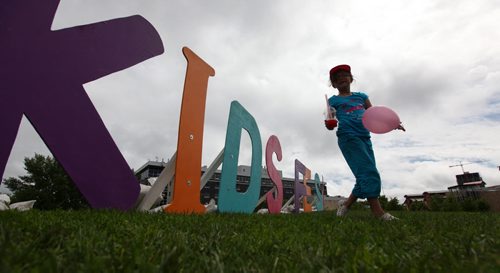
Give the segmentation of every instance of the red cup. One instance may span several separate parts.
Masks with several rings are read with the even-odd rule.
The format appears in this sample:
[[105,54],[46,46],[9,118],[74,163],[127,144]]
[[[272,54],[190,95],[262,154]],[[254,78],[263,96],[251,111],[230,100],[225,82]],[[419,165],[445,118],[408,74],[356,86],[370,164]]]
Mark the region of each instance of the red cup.
[[325,121],[325,125],[328,130],[333,130],[336,126],[337,128],[338,121],[335,119],[328,119],[326,120]]

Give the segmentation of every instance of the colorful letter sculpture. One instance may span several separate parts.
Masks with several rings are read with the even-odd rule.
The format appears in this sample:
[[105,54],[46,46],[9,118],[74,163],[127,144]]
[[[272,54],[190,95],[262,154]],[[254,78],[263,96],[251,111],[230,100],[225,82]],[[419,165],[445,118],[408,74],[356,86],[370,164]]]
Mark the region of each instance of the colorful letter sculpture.
[[274,152],[277,156],[278,161],[282,161],[282,151],[280,143],[278,138],[273,134],[268,140],[266,147],[266,160],[267,172],[271,180],[275,185],[276,189],[273,195],[273,191],[269,191],[266,195],[266,199],[268,207],[269,213],[276,214],[281,212],[281,207],[283,203],[283,187],[281,178],[279,173],[274,165],[272,161],[272,156]]
[[215,75],[214,69],[189,49],[189,48],[184,47],[183,52],[188,62],[180,116],[177,152],[177,161],[175,170],[174,191],[172,202],[165,208],[165,212],[192,213],[205,213],[205,208],[200,202],[200,169],[202,158],[202,151],[205,105],[207,93],[208,78]]
[[2,78],[0,93],[0,123],[2,130],[0,141],[0,172],[3,174],[24,113],[54,156],[60,163],[93,208],[114,208],[124,210],[132,208],[139,194],[140,187],[130,168],[117,147],[82,85],[88,82],[129,67],[164,52],[162,41],[153,26],[141,16],[134,16],[81,26],[51,31],[51,25],[60,0],[5,0],[0,2],[0,74]]
[[319,175],[316,173],[313,181],[314,183],[315,194],[317,199],[316,204],[316,210],[319,211],[323,211],[324,209],[323,202],[324,198],[323,197],[323,193],[321,189],[320,190],[321,185],[320,178],[319,180]]
[[[220,212],[231,212],[252,213],[258,201],[261,186],[262,146],[260,134],[256,121],[237,101],[233,101],[231,104],[227,129],[224,155],[221,178],[219,192],[218,208]],[[241,133],[244,128],[248,132],[251,140],[252,148],[251,170],[250,181],[247,191],[242,193],[238,192],[236,188],[237,168],[241,139]]]
[[[311,191],[310,187],[306,184],[310,177],[311,172],[306,166],[296,159],[295,162],[295,178],[294,187],[295,191],[294,202],[294,212],[299,214],[301,205],[301,200],[302,200],[304,212],[308,212],[312,211],[312,207],[307,201],[307,197],[311,195]],[[301,184],[299,177],[299,173],[303,175],[303,180]]]
[[[83,87],[85,83],[129,67],[163,53],[162,41],[153,26],[140,15],[54,31],[50,30],[59,0],[5,0],[0,3],[0,74],[2,78],[0,90],[0,124],[2,131],[0,142],[0,172],[3,174],[19,128],[22,117],[26,116],[54,156],[60,163],[92,207],[128,210],[136,203],[140,189],[139,184],[113,140]],[[175,164],[161,177],[163,187],[175,173],[172,202],[163,210],[170,213],[204,213],[206,208],[200,204],[200,174],[206,97],[209,77],[215,75],[214,69],[186,47],[182,50],[188,62],[180,115],[178,141]],[[261,138],[256,121],[237,101],[232,101],[230,110],[224,150],[218,209],[222,212],[253,213],[258,201],[261,187],[262,148]],[[272,161],[272,155],[276,153],[278,161],[282,161],[282,150],[278,138],[274,135],[269,138],[266,148],[266,163],[269,176],[276,188],[265,195],[270,213],[280,213],[283,197],[283,186],[280,175]],[[246,192],[238,192],[236,182],[242,129],[247,131],[251,139],[252,151],[250,183]],[[305,213],[313,209],[306,198],[311,196],[311,188],[306,185],[312,172],[299,161],[295,159],[295,213],[299,211],[302,202]],[[322,210],[323,197],[318,188],[319,177],[316,173],[315,184],[318,210]],[[140,204],[143,211],[150,202],[146,200],[148,204]],[[156,188],[152,195],[153,200],[157,198]],[[304,180],[299,182],[299,173],[303,174]]]

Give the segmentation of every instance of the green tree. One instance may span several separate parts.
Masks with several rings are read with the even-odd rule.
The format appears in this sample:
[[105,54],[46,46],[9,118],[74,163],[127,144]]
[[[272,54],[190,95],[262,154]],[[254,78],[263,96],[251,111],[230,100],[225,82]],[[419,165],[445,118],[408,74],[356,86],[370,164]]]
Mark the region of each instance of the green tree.
[[427,208],[424,203],[423,201],[413,201],[410,206],[409,209],[412,211],[422,211],[427,210]]
[[478,199],[477,208],[478,206],[478,211],[483,211],[481,212],[488,211],[490,210],[490,206],[485,200],[481,199],[479,201]]
[[466,198],[466,199],[462,201],[461,206],[463,211],[467,211],[471,212],[474,211],[478,211],[477,205],[477,201],[472,199],[473,198]]
[[89,207],[88,203],[76,187],[59,163],[53,157],[36,154],[31,158],[26,157],[24,160],[25,170],[27,171],[27,175],[17,178],[11,177],[4,180],[4,184],[14,193],[11,197],[12,203],[17,202],[31,200],[36,200],[34,208],[45,210],[58,209],[80,209]]
[[430,210],[433,211],[443,211],[444,209],[444,205],[445,199],[446,198],[437,196],[433,196],[431,197],[430,206]]
[[461,205],[457,198],[455,197],[451,197],[451,196],[449,197],[444,199],[442,203],[442,210],[445,211],[461,211],[462,209]]
[[390,199],[386,206],[387,206],[386,209],[392,211],[396,211],[403,210],[403,207],[400,203],[399,205],[399,200],[395,197],[394,197]]
[[389,202],[386,196],[384,195],[382,195],[378,197],[380,204],[383,209],[387,209],[388,202]]

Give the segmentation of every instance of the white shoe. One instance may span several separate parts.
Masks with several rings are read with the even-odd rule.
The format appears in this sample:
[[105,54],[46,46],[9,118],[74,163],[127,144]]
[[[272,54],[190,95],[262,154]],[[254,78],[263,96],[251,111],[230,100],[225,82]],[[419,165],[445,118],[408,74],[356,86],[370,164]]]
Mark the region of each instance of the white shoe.
[[399,220],[399,218],[395,217],[392,215],[388,213],[385,213],[379,218],[384,221],[388,221]]
[[346,215],[349,210],[344,204],[345,202],[345,200],[342,200],[338,202],[339,206],[339,208],[337,210],[337,215],[338,217],[342,217]]

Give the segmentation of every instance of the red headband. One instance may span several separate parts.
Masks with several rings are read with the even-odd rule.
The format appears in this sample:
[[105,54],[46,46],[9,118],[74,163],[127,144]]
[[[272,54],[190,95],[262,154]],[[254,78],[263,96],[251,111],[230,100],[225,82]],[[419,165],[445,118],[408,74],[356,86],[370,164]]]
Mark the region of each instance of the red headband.
[[346,71],[350,73],[351,71],[351,69],[349,65],[345,64],[341,64],[341,65],[336,66],[331,69],[329,73],[330,73],[330,76],[336,73],[341,70]]

